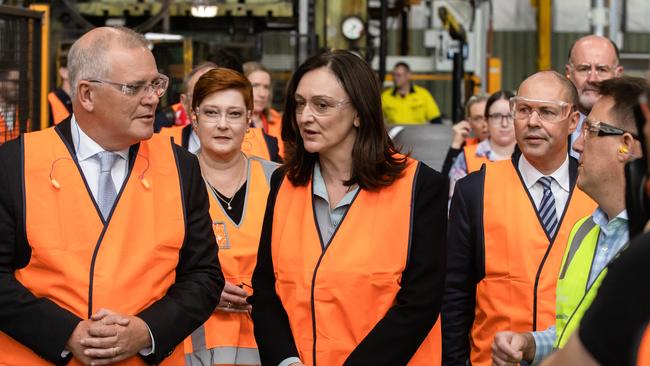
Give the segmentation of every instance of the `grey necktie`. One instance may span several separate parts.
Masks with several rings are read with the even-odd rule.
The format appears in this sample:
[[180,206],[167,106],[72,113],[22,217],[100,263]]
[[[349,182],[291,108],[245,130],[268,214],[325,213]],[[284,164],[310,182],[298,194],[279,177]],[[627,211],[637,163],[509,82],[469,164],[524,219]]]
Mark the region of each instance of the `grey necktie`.
[[100,171],[98,185],[98,204],[103,217],[106,220],[112,208],[117,195],[116,190],[111,173],[112,168],[116,160],[119,156],[112,152],[104,151],[96,154],[100,163]]

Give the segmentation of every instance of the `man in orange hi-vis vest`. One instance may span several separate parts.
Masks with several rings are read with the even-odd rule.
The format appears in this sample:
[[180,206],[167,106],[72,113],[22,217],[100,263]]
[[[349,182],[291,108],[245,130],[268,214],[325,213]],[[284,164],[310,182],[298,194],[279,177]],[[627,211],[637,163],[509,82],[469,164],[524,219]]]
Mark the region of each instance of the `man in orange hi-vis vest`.
[[101,27],[90,31],[77,40],[70,50],[69,68],[74,114],[57,126],[24,135],[0,147],[0,265],[0,364],[9,366],[66,364],[183,365],[182,341],[209,317],[218,303],[224,282],[219,263],[206,192],[196,157],[172,143],[171,139],[153,134],[154,113],[160,97],[165,93],[169,79],[159,73],[153,56],[144,37],[126,28]]
[[491,346],[495,333],[508,329],[520,332],[542,330],[555,323],[555,292],[559,269],[570,231],[577,220],[593,212],[597,205],[576,186],[578,161],[568,156],[568,136],[575,129],[579,116],[577,109],[578,95],[574,85],[557,72],[545,71],[530,76],[520,86],[516,97],[511,98],[510,105],[513,115],[518,148],[510,159],[494,163],[458,181],[450,207],[448,238],[448,266],[445,292],[442,309],[443,365],[465,365],[468,359],[473,366],[492,365]]

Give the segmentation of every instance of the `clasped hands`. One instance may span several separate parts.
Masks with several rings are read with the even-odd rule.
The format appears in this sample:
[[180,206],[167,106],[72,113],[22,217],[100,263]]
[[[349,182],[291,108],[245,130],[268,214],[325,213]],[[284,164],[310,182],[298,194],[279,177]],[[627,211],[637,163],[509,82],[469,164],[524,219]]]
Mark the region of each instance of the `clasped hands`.
[[246,301],[246,298],[251,295],[243,288],[245,286],[250,287],[243,283],[240,285],[236,285],[226,281],[221,296],[220,301],[215,311],[234,312],[249,312],[252,310],[252,306]]
[[74,330],[66,345],[66,350],[70,351],[76,359],[86,365],[98,366],[112,364],[130,358],[142,350],[151,347],[151,338],[148,327],[143,320],[135,316],[119,314],[107,309],[101,309],[92,315],[90,319],[81,321]]

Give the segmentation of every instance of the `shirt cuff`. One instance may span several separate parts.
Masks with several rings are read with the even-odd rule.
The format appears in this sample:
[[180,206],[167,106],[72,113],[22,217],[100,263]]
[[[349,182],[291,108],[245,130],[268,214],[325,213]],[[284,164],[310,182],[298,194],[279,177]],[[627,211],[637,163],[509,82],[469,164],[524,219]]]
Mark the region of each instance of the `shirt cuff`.
[[556,330],[555,326],[551,326],[545,330],[531,333],[535,341],[536,350],[534,359],[532,364],[538,364],[552,353],[553,349],[556,339]]
[[297,357],[289,357],[281,362],[278,366],[287,366],[292,364],[293,363],[299,363],[302,361]]
[[145,349],[140,350],[139,353],[142,356],[148,356],[155,353],[155,341],[152,333],[149,327],[145,321],[145,324],[149,333],[151,340],[151,347],[143,348]]

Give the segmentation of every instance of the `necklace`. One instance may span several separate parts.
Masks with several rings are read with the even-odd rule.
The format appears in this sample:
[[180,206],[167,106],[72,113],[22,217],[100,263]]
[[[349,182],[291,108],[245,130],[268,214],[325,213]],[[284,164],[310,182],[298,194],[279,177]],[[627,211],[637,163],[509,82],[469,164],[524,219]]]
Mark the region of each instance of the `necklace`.
[[[235,191],[230,199],[223,198],[216,188],[212,186],[204,176],[204,179],[210,188],[213,193],[218,199],[220,201],[227,205],[227,210],[229,211],[233,210],[231,204],[235,197],[238,191]],[[248,159],[244,156],[244,162],[245,166],[242,174],[236,187],[239,188],[243,182],[247,174],[248,170]]]

